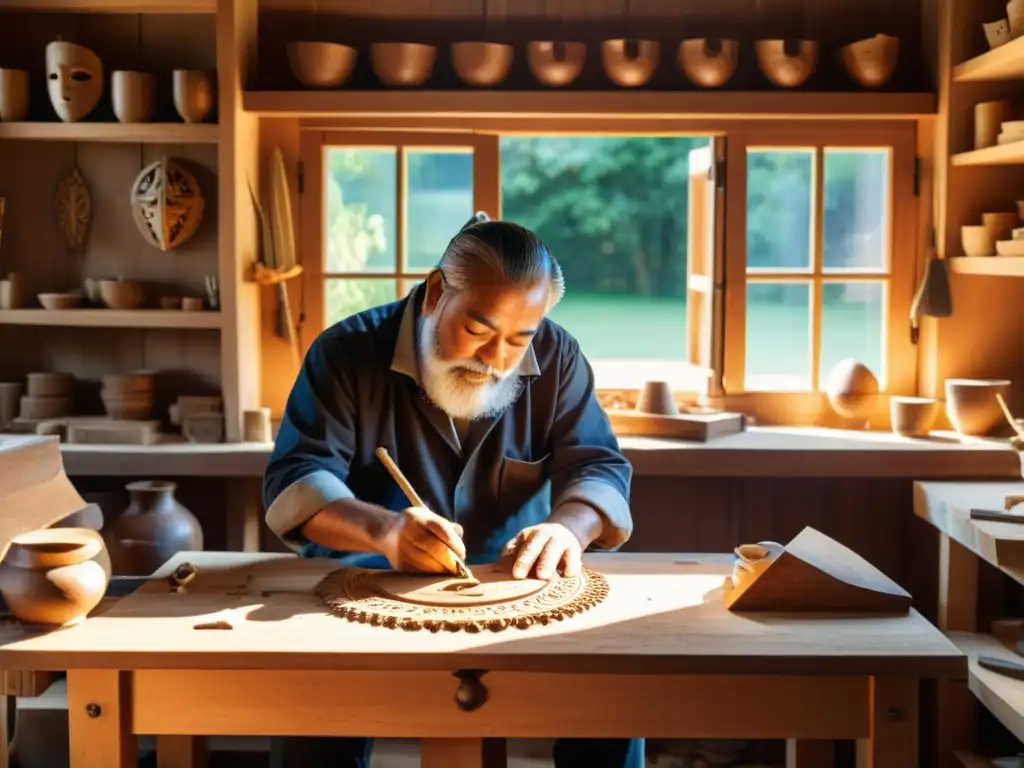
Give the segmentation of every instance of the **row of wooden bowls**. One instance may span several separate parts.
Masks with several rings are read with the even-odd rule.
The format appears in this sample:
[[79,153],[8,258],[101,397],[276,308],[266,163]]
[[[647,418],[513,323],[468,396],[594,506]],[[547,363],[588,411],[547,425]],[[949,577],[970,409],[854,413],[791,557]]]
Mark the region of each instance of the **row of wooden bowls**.
[[[335,88],[344,83],[355,67],[358,52],[354,47],[332,42],[301,41],[289,43],[287,51],[292,72],[303,85],[313,88]],[[698,86],[710,88],[723,86],[737,70],[740,44],[735,40],[701,39],[682,40],[677,49],[677,64],[681,72]],[[371,45],[372,69],[384,85],[403,87],[423,85],[434,69],[437,46],[407,42],[384,42]],[[755,47],[759,69],[774,85],[790,88],[802,85],[815,71],[819,56],[819,44],[815,40],[758,40]],[[603,69],[611,80],[621,87],[640,87],[649,81],[661,61],[661,44],[654,40],[613,39],[603,41],[600,46]],[[512,45],[490,42],[458,42],[451,45],[451,58],[454,69],[463,82],[477,87],[493,87],[504,81],[511,67],[515,53]],[[891,78],[898,58],[899,38],[881,34],[842,47],[839,58],[854,81],[865,87],[881,87]],[[586,44],[572,41],[536,41],[528,43],[527,58],[531,71],[542,85],[561,88],[574,82],[583,70],[586,58]]]
[[79,293],[40,293],[37,297],[43,308],[53,310],[65,310],[79,308],[85,299],[100,302],[110,309],[128,310],[137,309],[143,304],[144,292],[142,284],[137,282],[117,280],[86,280],[86,297]]

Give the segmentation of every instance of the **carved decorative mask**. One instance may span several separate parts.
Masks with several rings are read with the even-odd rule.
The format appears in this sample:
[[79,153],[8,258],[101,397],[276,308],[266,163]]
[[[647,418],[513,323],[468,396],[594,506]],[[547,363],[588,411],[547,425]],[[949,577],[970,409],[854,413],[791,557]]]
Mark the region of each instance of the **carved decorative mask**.
[[193,175],[172,159],[164,157],[143,169],[132,186],[131,201],[134,220],[143,236],[148,242],[163,251],[168,251],[179,246],[192,236],[201,222],[204,206],[204,200],[197,181]]
[[104,81],[102,64],[97,55],[87,48],[66,41],[56,41],[46,45],[46,62],[48,93],[56,113],[64,122],[76,122],[84,118],[95,108],[103,93]]

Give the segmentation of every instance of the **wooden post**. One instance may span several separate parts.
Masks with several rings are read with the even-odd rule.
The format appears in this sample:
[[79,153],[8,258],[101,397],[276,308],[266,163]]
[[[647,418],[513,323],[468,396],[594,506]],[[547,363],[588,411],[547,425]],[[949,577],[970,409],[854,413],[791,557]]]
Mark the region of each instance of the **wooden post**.
[[917,768],[919,764],[919,680],[911,678],[876,678],[872,682],[872,708],[871,733],[870,738],[857,740],[857,768]]
[[106,670],[69,670],[67,674],[69,720],[70,768],[138,768],[137,739],[131,729],[131,673]]

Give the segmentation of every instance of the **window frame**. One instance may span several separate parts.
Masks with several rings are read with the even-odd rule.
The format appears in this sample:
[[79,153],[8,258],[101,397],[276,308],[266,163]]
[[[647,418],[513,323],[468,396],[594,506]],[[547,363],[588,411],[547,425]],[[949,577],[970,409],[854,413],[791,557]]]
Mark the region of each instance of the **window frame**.
[[[481,121],[431,118],[341,120],[309,120],[300,124],[304,189],[300,204],[303,264],[303,306],[302,345],[306,349],[323,329],[324,280],[334,277],[377,277],[401,280],[417,279],[423,273],[403,271],[399,262],[394,273],[324,274],[322,261],[323,195],[323,159],[328,148],[343,146],[472,147],[474,154],[474,208],[501,217],[500,160],[499,142],[502,135],[549,135],[698,136],[713,140],[717,162],[715,309],[710,331],[714,375],[711,381],[711,404],[742,411],[768,423],[827,423],[829,408],[816,379],[810,392],[747,391],[744,386],[746,347],[746,148],[891,148],[891,205],[888,213],[890,264],[885,319],[886,393],[916,393],[918,353],[909,336],[909,312],[919,255],[919,201],[915,193],[916,125],[914,121],[849,121],[821,120],[714,121],[638,120],[632,124],[619,120],[575,121],[521,118],[507,121]],[[629,402],[629,392],[599,387],[599,393],[610,402]],[[887,420],[887,398],[881,397],[871,425]],[[404,227],[403,185],[399,184],[399,229]],[[816,239],[820,239],[820,207],[815,211]]]
[[[437,132],[369,130],[339,130],[303,131],[300,149],[304,180],[301,208],[302,253],[310,256],[303,259],[302,288],[303,317],[301,342],[305,350],[327,326],[324,302],[326,281],[336,279],[392,279],[400,286],[404,282],[424,279],[431,269],[409,269],[406,264],[406,179],[407,151],[433,148],[470,149],[473,154],[473,212],[483,210],[493,217],[500,217],[500,159],[498,155],[498,135],[464,132]],[[395,269],[358,272],[327,272],[324,267],[323,243],[326,197],[323,193],[326,154],[333,148],[392,148],[397,151],[396,180]]]
[[[739,129],[728,133],[726,169],[725,284],[725,349],[722,381],[726,404],[740,407],[772,421],[827,423],[838,417],[830,415],[820,376],[821,286],[830,281],[886,280],[883,323],[885,380],[880,382],[882,395],[916,392],[918,352],[910,337],[909,315],[918,260],[918,226],[919,204],[914,188],[916,153],[916,126],[908,123],[862,129],[847,127],[830,129],[781,121],[777,128]],[[881,272],[823,273],[821,264],[824,178],[824,150],[890,149],[890,203],[886,222],[888,229],[888,277]],[[813,167],[813,209],[812,270],[798,275],[795,270],[747,274],[747,151],[761,149],[813,149],[817,161]],[[811,389],[795,391],[747,389],[746,384],[746,299],[748,282],[797,280],[812,282]],[[870,424],[884,423],[887,418],[887,397],[880,397]]]

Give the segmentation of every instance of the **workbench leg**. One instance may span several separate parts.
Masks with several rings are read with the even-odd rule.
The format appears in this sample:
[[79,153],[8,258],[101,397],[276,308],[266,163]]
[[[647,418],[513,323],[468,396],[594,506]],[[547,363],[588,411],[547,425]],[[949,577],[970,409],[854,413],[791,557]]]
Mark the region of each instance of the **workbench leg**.
[[788,739],[786,745],[786,768],[834,768],[835,762],[835,742],[830,740],[806,740]]
[[909,678],[884,678],[874,677],[871,686],[871,706],[870,737],[856,741],[857,768],[919,768],[919,680]]
[[68,670],[67,675],[67,688],[69,719],[70,768],[138,768],[137,739],[131,729],[131,673],[106,670]]
[[505,739],[453,738],[420,739],[421,755],[421,768],[507,768]]
[[[938,627],[944,631],[957,631],[976,632],[979,558],[962,545],[943,534],[940,539]],[[970,750],[975,747],[976,737],[977,702],[968,687],[968,680],[939,679],[936,683],[936,758],[938,768],[955,768],[962,765],[954,753],[958,750]]]
[[157,768],[207,768],[208,762],[208,755],[206,737],[171,735],[158,735],[156,740],[157,758]]

